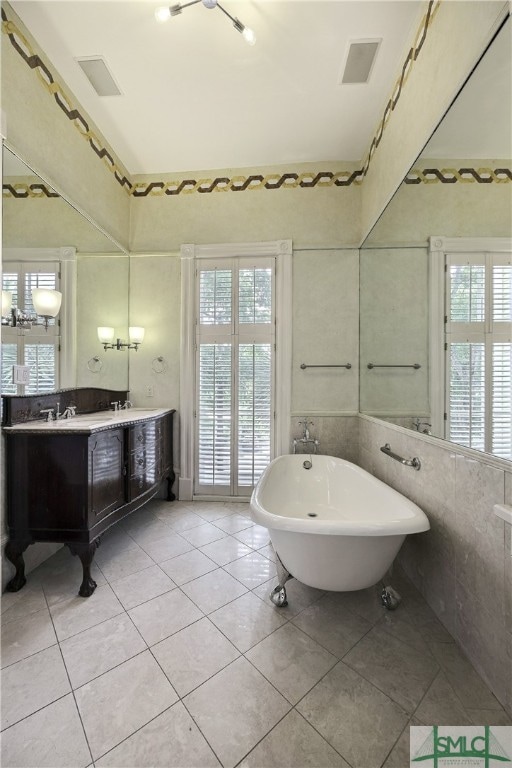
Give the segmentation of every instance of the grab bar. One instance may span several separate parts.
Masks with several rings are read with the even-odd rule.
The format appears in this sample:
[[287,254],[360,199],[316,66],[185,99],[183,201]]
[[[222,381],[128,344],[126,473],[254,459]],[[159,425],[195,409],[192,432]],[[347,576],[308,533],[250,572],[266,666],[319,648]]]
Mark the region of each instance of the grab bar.
[[410,466],[419,471],[421,467],[421,463],[419,458],[415,457],[410,460],[402,457],[392,451],[389,443],[387,443],[380,448],[381,451],[395,460],[406,466]]
[[348,363],[346,364],[336,365],[307,365],[303,363],[300,366],[301,369],[314,368],[343,368],[350,369],[352,368],[352,364]]
[[390,364],[380,364],[368,363],[368,369],[379,368],[413,368],[417,370],[421,368],[421,364],[417,363],[407,365],[403,365],[399,364],[398,365]]

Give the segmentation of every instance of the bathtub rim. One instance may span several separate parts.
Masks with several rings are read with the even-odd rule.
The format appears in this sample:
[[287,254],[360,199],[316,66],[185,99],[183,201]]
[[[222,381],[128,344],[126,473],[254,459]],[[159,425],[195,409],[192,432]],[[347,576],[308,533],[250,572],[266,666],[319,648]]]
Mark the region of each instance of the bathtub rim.
[[401,502],[414,513],[412,517],[405,519],[386,518],[381,522],[376,523],[339,520],[324,520],[306,517],[291,517],[275,514],[264,507],[261,499],[267,478],[277,463],[291,459],[300,461],[303,457],[296,454],[284,454],[274,459],[268,464],[256,485],[250,499],[251,516],[254,522],[270,530],[277,530],[322,535],[349,536],[388,536],[405,535],[430,531],[430,524],[427,516],[421,508],[402,494],[354,463],[338,457],[323,455],[317,455],[315,459],[332,459],[337,463],[344,464],[356,469],[357,473],[370,477],[373,483],[384,487],[400,498]]

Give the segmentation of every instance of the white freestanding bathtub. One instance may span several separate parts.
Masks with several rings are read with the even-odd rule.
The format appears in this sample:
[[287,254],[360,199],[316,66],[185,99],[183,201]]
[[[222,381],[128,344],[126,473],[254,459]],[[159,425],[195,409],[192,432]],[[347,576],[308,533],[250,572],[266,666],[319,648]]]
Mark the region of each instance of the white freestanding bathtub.
[[359,590],[376,584],[390,567],[407,535],[429,530],[429,522],[423,511],[411,501],[361,468],[347,461],[330,456],[301,454],[280,456],[268,465],[253,491],[250,504],[253,521],[268,529],[273,546],[284,568],[294,577],[306,585],[326,590],[341,591]]

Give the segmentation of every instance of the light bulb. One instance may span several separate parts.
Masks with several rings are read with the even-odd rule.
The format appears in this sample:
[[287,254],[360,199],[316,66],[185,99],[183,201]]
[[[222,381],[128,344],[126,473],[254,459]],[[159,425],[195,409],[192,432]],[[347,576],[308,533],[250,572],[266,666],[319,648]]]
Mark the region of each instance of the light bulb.
[[131,343],[135,343],[140,344],[142,343],[144,339],[145,331],[144,327],[129,327],[129,338]]
[[163,7],[158,7],[155,12],[155,17],[158,22],[163,23],[167,21],[171,17],[170,8],[167,6]]
[[32,303],[37,314],[43,317],[56,317],[60,310],[62,298],[62,293],[54,289],[34,288],[32,291]]
[[242,34],[247,43],[251,46],[255,44],[256,40],[256,36],[253,30],[247,27],[244,27]]

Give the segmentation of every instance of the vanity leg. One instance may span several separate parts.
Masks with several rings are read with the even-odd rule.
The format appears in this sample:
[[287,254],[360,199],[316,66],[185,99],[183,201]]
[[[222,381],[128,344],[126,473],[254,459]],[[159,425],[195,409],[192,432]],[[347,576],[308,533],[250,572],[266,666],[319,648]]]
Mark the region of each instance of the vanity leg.
[[174,501],[176,498],[175,494],[172,491],[172,487],[175,481],[175,474],[173,470],[171,470],[169,475],[167,478],[167,500],[170,501]]
[[10,580],[6,586],[6,591],[13,592],[19,591],[26,583],[24,558],[23,553],[33,541],[26,539],[10,539],[5,546],[5,556],[14,566],[16,570],[14,577]]
[[78,594],[82,597],[88,597],[92,595],[97,585],[95,581],[91,578],[90,570],[93,560],[95,551],[99,545],[101,539],[97,538],[92,542],[88,544],[84,543],[68,543],[67,545],[72,555],[77,555],[81,561],[83,569],[83,579]]

